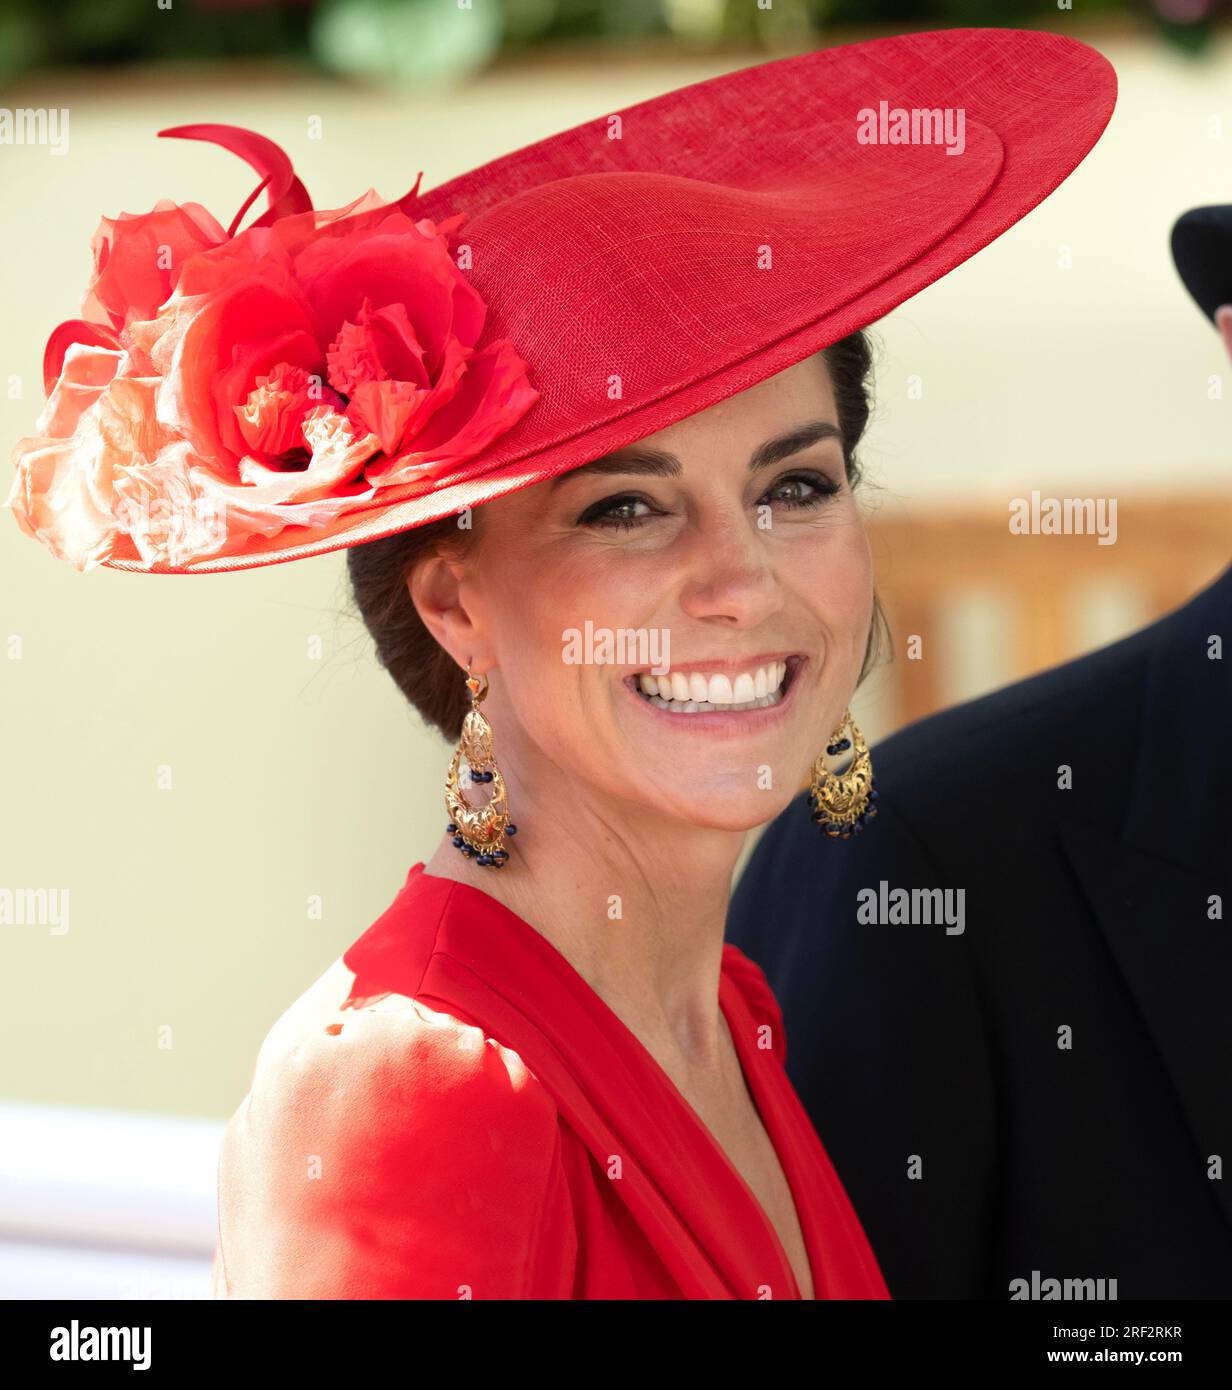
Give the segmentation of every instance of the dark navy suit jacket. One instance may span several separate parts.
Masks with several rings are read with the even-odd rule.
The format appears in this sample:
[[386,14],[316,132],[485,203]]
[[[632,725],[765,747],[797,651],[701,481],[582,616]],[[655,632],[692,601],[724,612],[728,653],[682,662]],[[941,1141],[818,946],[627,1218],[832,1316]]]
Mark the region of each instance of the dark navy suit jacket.
[[[1071,663],[917,723],[872,750],[880,813],[857,838],[828,841],[811,822],[802,796],[766,830],[736,888],[727,936],[764,967],[784,1010],[788,1071],[860,1215],[895,1298],[1008,1298],[1013,1279],[1117,1279],[1116,1297],[1232,1297],[1232,569],[1185,606],[1142,632]],[[860,891],[886,888],[964,889],[962,933],[938,925],[859,921]],[[1222,639],[1222,660],[1211,659],[1211,637]]]

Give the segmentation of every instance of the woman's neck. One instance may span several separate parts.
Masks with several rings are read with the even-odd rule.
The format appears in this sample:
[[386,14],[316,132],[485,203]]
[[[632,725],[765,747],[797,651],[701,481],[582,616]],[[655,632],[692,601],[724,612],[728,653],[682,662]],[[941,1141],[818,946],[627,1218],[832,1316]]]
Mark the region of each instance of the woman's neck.
[[508,842],[511,859],[501,868],[480,867],[460,854],[447,835],[425,865],[425,873],[475,885],[543,934],[655,1056],[671,1054],[687,1069],[716,1070],[728,1052],[718,994],[724,927],[733,874],[746,832],[701,828],[610,799],[588,796],[554,768],[543,768],[532,785],[505,772],[511,813],[519,833]]

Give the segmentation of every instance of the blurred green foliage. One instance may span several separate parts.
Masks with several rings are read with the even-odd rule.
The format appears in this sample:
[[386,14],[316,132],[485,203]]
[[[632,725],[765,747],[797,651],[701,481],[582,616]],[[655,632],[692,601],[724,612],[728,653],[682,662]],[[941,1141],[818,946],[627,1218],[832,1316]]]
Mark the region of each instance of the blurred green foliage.
[[1064,27],[1067,21],[1120,13],[1149,19],[1166,38],[1191,51],[1203,47],[1215,19],[1227,15],[1232,0],[1074,0],[1072,9],[1059,8],[1057,0],[769,0],[608,0],[58,0],[0,0],[0,83],[37,68],[141,63],[169,59],[222,62],[232,58],[281,56],[359,80],[447,84],[486,65],[497,54],[555,42],[594,40],[614,44],[658,38],[691,46],[738,43],[775,48],[785,36],[797,43],[832,26],[949,27],[963,25]]

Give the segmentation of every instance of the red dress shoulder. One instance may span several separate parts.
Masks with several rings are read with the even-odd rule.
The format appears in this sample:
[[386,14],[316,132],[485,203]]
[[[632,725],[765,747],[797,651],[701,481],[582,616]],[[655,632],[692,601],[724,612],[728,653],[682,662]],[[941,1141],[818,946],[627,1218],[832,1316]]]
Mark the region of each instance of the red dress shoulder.
[[234,1298],[523,1298],[571,1263],[574,1234],[561,1160],[559,1123],[555,1103],[517,1055],[466,1022],[397,996],[395,1006],[335,1010],[289,1026],[285,1018],[261,1048],[250,1091],[226,1128],[219,1165],[220,1236],[215,1265],[215,1296]]
[[[275,1024],[261,1047],[248,1093],[226,1127],[219,1164],[219,1226],[212,1292],[221,1298],[795,1299],[801,1293],[774,1227],[739,1171],[648,1050],[550,942],[521,918],[475,887],[425,874],[417,863],[391,906]],[[818,1298],[886,1298],[885,1285],[857,1218],[786,1075],[782,1014],[761,970],[732,944],[724,944],[719,997],[749,1088],[792,1190]]]

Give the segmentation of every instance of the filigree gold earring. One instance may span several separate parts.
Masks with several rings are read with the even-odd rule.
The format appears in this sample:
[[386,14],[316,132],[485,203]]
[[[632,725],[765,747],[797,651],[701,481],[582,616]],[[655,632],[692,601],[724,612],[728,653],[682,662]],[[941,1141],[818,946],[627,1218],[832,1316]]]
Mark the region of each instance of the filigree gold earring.
[[[515,836],[517,828],[509,820],[505,783],[494,758],[492,728],[478,707],[488,692],[487,679],[472,676],[468,662],[465,682],[472,706],[464,717],[459,744],[453,755],[446,778],[446,806],[450,819],[446,829],[459,852],[482,866],[502,867],[510,857],[504,843],[505,836]],[[466,775],[471,783],[489,785],[490,795],[486,803],[474,807],[468,802],[462,787],[461,763],[466,763]]]
[[[819,755],[812,767],[809,798],[812,808],[811,819],[831,838],[846,838],[859,833],[876,813],[877,790],[874,785],[869,749],[848,710],[827,744],[824,755]],[[825,765],[825,757],[836,757],[851,750],[853,756],[841,772],[831,772]]]

